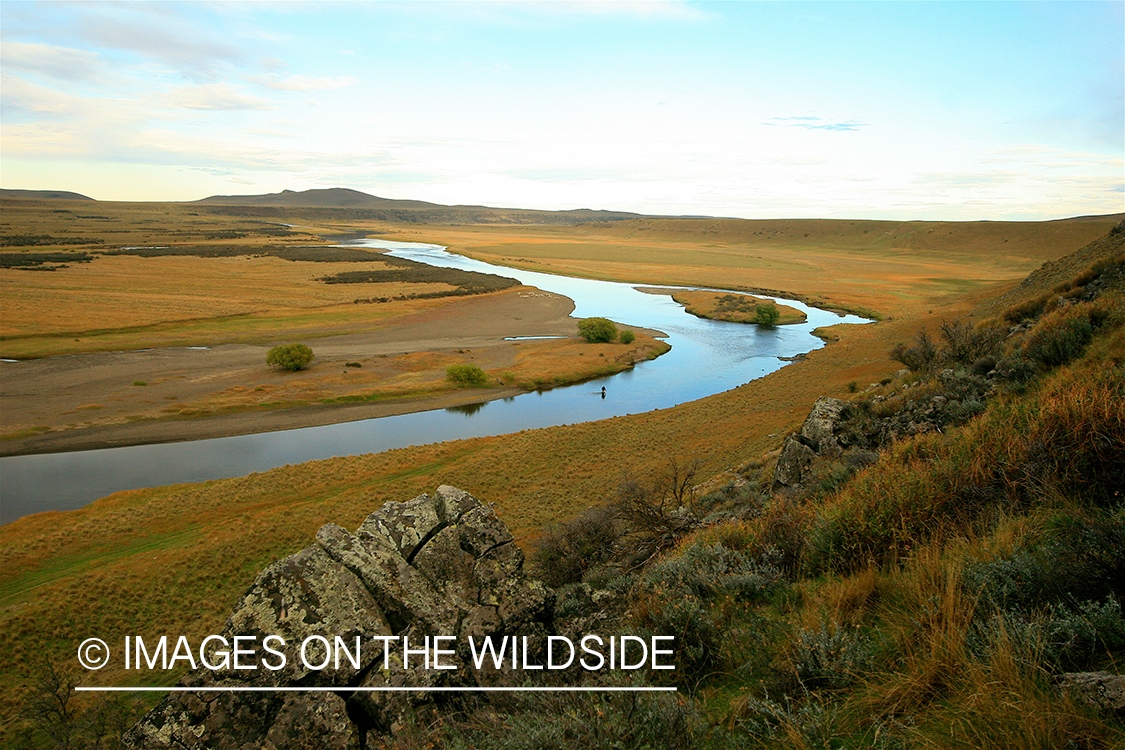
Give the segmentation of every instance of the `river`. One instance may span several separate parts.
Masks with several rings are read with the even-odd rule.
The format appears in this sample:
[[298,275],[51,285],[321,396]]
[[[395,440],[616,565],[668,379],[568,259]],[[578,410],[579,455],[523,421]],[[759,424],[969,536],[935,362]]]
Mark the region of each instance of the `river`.
[[367,238],[346,244],[389,250],[392,255],[426,263],[505,275],[528,285],[567,296],[575,301],[574,317],[603,316],[624,324],[663,331],[672,347],[667,354],[622,373],[594,381],[456,409],[439,410],[300,429],[186,442],[0,458],[0,524],[34,512],[74,509],[119,490],[247,475],[279,466],[332,457],[379,452],[395,448],[590,421],[666,408],[728,390],[770,373],[786,363],[780,359],[819,348],[824,342],[810,334],[813,328],[840,323],[865,323],[863,318],[824,311],[791,300],[777,300],[807,313],[807,323],[773,328],[700,319],[689,314],[669,296],[639,292],[633,285],[552,275],[491,265],[447,252],[439,246]]

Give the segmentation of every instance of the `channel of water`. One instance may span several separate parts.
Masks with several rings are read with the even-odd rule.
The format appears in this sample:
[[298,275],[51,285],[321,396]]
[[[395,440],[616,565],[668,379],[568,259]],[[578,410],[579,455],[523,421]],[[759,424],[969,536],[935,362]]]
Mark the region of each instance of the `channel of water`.
[[863,318],[824,311],[790,300],[776,300],[806,312],[807,323],[769,328],[701,319],[689,314],[669,296],[640,292],[631,284],[559,276],[496,266],[449,253],[439,246],[367,238],[346,244],[387,250],[390,254],[421,262],[513,277],[526,285],[567,296],[575,301],[574,317],[603,316],[624,324],[663,331],[672,347],[665,355],[625,372],[602,379],[456,409],[439,410],[307,428],[195,441],[0,458],[0,524],[34,512],[74,509],[119,490],[239,476],[285,465],[339,456],[375,453],[396,448],[590,421],[666,408],[733,388],[781,368],[784,358],[819,348],[824,342],[810,334],[814,328],[839,323],[865,323]]

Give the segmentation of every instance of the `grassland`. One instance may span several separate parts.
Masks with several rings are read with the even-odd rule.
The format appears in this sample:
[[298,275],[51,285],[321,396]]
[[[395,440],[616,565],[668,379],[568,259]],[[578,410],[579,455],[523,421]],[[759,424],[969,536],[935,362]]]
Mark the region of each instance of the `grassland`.
[[[612,495],[626,471],[640,476],[659,471],[670,457],[699,462],[700,493],[757,472],[821,394],[842,396],[893,375],[902,366],[886,356],[891,346],[944,319],[980,320],[983,301],[1014,290],[1020,279],[1044,261],[1060,259],[1108,231],[1112,220],[1014,224],[945,224],[858,222],[755,222],[640,220],[601,227],[362,227],[396,233],[397,238],[439,241],[477,257],[544,270],[651,284],[688,284],[746,291],[771,290],[842,308],[873,310],[884,318],[875,326],[834,326],[835,342],[782,370],[729,392],[671,409],[585,424],[321,461],[235,479],[118,493],[75,512],[40,514],[0,527],[0,628],[9,635],[0,646],[0,681],[14,687],[0,695],[0,742],[12,744],[36,666],[42,659],[70,665],[77,643],[93,634],[115,641],[129,633],[170,633],[197,637],[219,630],[232,604],[262,566],[306,545],[320,525],[330,522],[353,528],[383,501],[406,499],[441,484],[457,485],[492,503],[526,548],[546,524],[564,519]],[[793,600],[810,626],[823,611],[853,612],[864,627],[896,627],[887,632],[909,644],[909,620],[946,590],[942,548],[917,554],[903,578],[893,568],[835,572],[803,584]],[[1021,715],[1050,703],[1050,694],[1036,687],[1032,702],[1016,700],[1028,683],[1004,679],[997,661],[974,682],[966,680],[940,698],[972,705],[976,718],[959,726],[966,737],[996,715],[1014,727]],[[895,707],[932,693],[933,676],[953,662],[921,650],[902,676],[871,687],[867,701],[893,719]],[[735,684],[719,683],[698,699],[728,712],[741,693]],[[1011,524],[971,545],[1007,545],[1042,519]],[[85,684],[124,684],[138,677],[111,669],[81,676]],[[925,729],[960,720],[955,711],[927,713]],[[950,598],[947,611],[953,623],[962,611],[963,600]],[[181,675],[171,672],[150,678],[168,685]],[[62,274],[7,270],[37,277]],[[441,302],[413,301],[426,309]],[[919,648],[942,647],[937,639]],[[35,231],[58,234],[57,226]]]
[[797,299],[822,307],[844,309],[882,318],[930,310],[996,283],[1021,279],[1044,262],[1058,258],[1059,248],[1077,249],[1105,234],[1115,223],[1112,216],[1091,219],[1050,222],[899,222],[824,220],[726,220],[650,218],[568,228],[546,227],[415,227],[399,230],[401,239],[418,238],[450,246],[456,252],[505,265],[559,273],[653,285],[676,284],[763,293]]
[[[513,279],[418,264],[364,249],[333,247],[323,235],[356,236],[335,225],[294,229],[260,220],[206,215],[206,208],[57,201],[5,201],[0,277],[4,305],[0,320],[0,358],[25,361],[4,364],[0,450],[9,454],[238,434],[287,426],[311,425],[468,403],[610,374],[667,349],[642,330],[633,345],[605,352],[578,346],[570,300],[519,286]],[[293,340],[312,342],[318,355],[312,368],[299,374],[272,373],[264,364],[267,347]],[[445,380],[446,367],[471,360],[489,372],[488,387],[467,390]],[[504,341],[515,336],[562,336],[562,340]]]

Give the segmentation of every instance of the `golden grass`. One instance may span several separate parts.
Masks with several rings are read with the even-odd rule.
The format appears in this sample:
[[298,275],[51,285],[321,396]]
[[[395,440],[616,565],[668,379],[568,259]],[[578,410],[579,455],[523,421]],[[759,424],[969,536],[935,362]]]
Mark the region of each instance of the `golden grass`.
[[1115,222],[1113,218],[1048,222],[892,222],[829,220],[762,221],[701,219],[645,219],[572,227],[422,227],[405,229],[379,225],[400,239],[436,242],[476,258],[536,270],[653,285],[676,284],[748,291],[774,291],[821,306],[872,311],[884,315],[916,314],[952,297],[979,290],[992,283],[1019,280],[1044,262],[1072,252],[1108,232]]
[[371,284],[357,285],[319,283],[315,278],[345,268],[378,264],[356,263],[295,263],[275,258],[117,257],[106,257],[55,272],[32,272],[0,268],[0,289],[6,302],[0,320],[0,356],[17,359],[104,350],[131,349],[147,346],[212,345],[269,341],[285,330],[292,335],[327,335],[359,331],[384,324],[386,319],[414,312],[435,300],[408,300],[377,304],[352,304],[358,296],[388,296],[446,291],[445,284]]

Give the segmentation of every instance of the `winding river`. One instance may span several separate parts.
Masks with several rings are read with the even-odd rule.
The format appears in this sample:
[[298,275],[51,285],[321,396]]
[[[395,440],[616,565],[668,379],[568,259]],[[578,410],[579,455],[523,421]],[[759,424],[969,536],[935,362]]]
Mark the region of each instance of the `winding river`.
[[565,277],[496,266],[449,253],[439,246],[367,238],[347,244],[388,250],[392,255],[430,264],[505,275],[526,285],[567,296],[575,301],[574,317],[604,316],[620,323],[663,331],[672,347],[669,353],[622,373],[599,380],[456,409],[439,410],[300,429],[187,442],[0,458],[0,524],[34,512],[74,509],[119,490],[246,475],[279,466],[332,457],[379,452],[395,448],[597,420],[665,408],[728,390],[769,373],[786,364],[780,359],[819,348],[824,342],[810,334],[814,328],[839,323],[865,323],[865,318],[822,311],[794,301],[779,300],[808,314],[807,323],[773,328],[706,320],[688,314],[670,296],[640,292],[630,284]]

